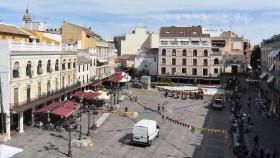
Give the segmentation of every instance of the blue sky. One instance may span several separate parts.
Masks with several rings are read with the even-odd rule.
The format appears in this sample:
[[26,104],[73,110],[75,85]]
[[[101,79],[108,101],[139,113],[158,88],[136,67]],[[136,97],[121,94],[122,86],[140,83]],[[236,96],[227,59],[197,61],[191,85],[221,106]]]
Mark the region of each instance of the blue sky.
[[51,28],[60,27],[64,20],[70,22],[83,26],[91,27],[96,32],[101,35],[106,39],[112,39],[113,36],[131,32],[137,26],[144,26],[152,32],[158,32],[161,26],[188,26],[202,24],[202,26],[207,28],[229,30],[232,23],[232,31],[238,34],[250,39],[253,44],[258,44],[263,40],[275,34],[280,33],[280,0],[194,0],[106,0],[0,0],[0,20],[5,23],[12,23],[21,26],[21,19],[28,2],[29,10],[36,21],[43,21],[44,17],[48,17],[47,22]]

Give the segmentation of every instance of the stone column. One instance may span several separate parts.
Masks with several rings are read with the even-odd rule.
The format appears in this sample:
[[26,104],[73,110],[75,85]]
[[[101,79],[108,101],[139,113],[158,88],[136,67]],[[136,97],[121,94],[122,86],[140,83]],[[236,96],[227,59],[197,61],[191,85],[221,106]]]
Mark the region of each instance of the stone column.
[[7,140],[10,140],[11,139],[10,126],[10,115],[9,110],[6,114],[6,130]]
[[24,125],[23,116],[23,112],[20,112],[19,115],[19,133],[24,133]]
[[36,125],[35,124],[35,117],[34,113],[35,111],[35,107],[32,107],[31,121],[32,126]]

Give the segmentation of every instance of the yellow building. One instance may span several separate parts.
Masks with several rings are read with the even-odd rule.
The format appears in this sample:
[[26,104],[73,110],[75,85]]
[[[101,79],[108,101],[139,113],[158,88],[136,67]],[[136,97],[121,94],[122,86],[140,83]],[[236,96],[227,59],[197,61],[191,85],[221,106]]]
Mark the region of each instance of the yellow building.
[[[63,43],[72,44],[77,44],[79,45],[81,49],[92,49],[96,48],[96,42],[98,37],[100,37],[99,35],[92,31],[91,32],[91,28],[87,28],[73,24],[65,22],[64,21],[62,28],[62,41]],[[81,43],[78,42],[80,41]]]
[[29,33],[34,40],[36,40],[36,43],[40,43],[53,44],[60,44],[60,41],[52,39],[48,37],[46,37],[45,32],[33,30],[24,29],[25,32]]
[[11,39],[15,41],[16,42],[29,42],[29,39],[30,35],[21,29],[14,25],[8,24],[6,24],[0,23],[0,39]]

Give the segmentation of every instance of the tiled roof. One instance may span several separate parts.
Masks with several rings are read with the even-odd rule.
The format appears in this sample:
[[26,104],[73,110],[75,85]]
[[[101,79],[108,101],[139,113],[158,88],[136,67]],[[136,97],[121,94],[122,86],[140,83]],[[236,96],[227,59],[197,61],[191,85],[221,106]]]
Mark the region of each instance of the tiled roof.
[[88,28],[87,28],[77,25],[70,23],[65,22],[67,23],[65,24],[68,24],[81,30],[86,32],[88,36],[89,35],[92,36],[101,37],[101,36],[92,31]]
[[0,22],[0,33],[6,33],[25,36],[31,36],[16,26],[15,25],[5,24],[1,24]]
[[200,26],[184,27],[180,27],[173,26],[169,27],[161,27],[160,32],[160,37],[210,37],[210,34],[203,34],[202,31],[202,27]]

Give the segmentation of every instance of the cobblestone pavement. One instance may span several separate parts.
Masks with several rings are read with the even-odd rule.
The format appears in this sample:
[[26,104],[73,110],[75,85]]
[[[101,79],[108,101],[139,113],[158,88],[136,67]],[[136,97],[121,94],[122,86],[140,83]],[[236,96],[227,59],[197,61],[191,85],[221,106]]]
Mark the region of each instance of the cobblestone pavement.
[[[94,142],[94,146],[89,148],[73,148],[73,157],[83,157],[112,158],[140,158],[145,157],[155,158],[176,157],[185,158],[189,157],[200,158],[229,158],[233,157],[232,153],[232,149],[225,146],[230,141],[221,134],[198,132],[193,133],[188,129],[162,119],[157,115],[138,116],[137,118],[120,116],[112,114],[94,134],[93,138]],[[23,148],[23,152],[15,156],[15,158],[32,157],[40,158],[51,157],[66,157],[67,150],[68,136],[68,132],[59,133],[30,128],[24,134],[18,135],[7,144]],[[228,124],[228,112],[227,108],[221,111],[210,110],[207,102],[210,98],[204,98],[204,100],[193,100],[189,99],[185,100],[168,98],[168,102],[167,109],[172,109],[171,118],[193,125],[197,127],[225,129]],[[160,128],[160,137],[149,147],[135,146],[128,143],[131,136],[132,128],[135,123],[143,118],[152,119],[158,121]],[[161,93],[149,93],[143,92],[137,93],[138,101],[146,104],[155,109],[159,103],[164,103],[165,99]],[[124,107],[127,106],[129,111],[144,111],[144,108],[133,102],[125,99],[120,105],[119,111],[124,111]],[[78,133],[73,133],[76,137]],[[174,107],[180,107],[178,110]],[[86,115],[84,120],[86,121]]]
[[[243,106],[241,110],[243,112],[247,113],[251,116],[254,123],[253,129],[250,133],[246,134],[247,143],[249,147],[249,148],[252,152],[253,148],[254,141],[253,139],[256,134],[259,136],[259,140],[260,148],[265,149],[263,150],[271,152],[271,156],[273,151],[274,150],[278,150],[276,151],[280,152],[280,139],[279,135],[280,131],[280,122],[279,120],[275,120],[268,118],[264,117],[262,114],[255,105],[255,98],[257,98],[257,91],[255,88],[251,88],[250,90],[245,93],[247,94],[243,94],[241,98],[241,103]],[[247,107],[248,99],[249,95],[250,96],[254,99],[252,99],[253,103],[252,103],[250,108]]]

